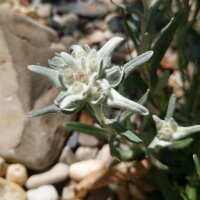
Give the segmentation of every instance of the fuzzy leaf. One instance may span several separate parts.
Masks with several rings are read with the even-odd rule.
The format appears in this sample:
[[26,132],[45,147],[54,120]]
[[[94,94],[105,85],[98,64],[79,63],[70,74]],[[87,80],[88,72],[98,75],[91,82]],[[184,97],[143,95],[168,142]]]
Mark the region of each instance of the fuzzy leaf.
[[142,143],[142,140],[133,133],[132,131],[128,130],[125,132],[120,133],[120,135],[121,135],[127,139],[129,141],[135,143]]
[[169,101],[167,112],[165,119],[168,119],[172,118],[175,108],[176,104],[176,96],[173,94],[172,94]]
[[186,147],[190,145],[193,141],[193,139],[192,138],[189,138],[185,139],[173,142],[170,146],[167,147],[172,150],[177,149],[181,149]]
[[124,65],[125,80],[136,68],[137,67],[142,64],[149,60],[153,55],[153,51],[148,51],[138,56],[130,61]]
[[172,40],[175,32],[180,25],[181,25],[184,20],[184,16],[182,12],[181,12],[176,16],[175,16],[161,32],[160,36],[154,45],[153,49],[155,50],[154,54],[152,58],[150,69],[151,69],[151,80],[154,86],[157,81],[156,79],[157,75],[156,76],[156,71],[159,66],[160,62],[164,55]]
[[46,114],[51,113],[61,113],[61,112],[60,108],[55,105],[52,105],[48,106],[37,111],[33,112],[29,112],[28,115],[29,118],[35,117]]
[[200,160],[197,156],[197,154],[193,154],[193,158],[196,170],[198,175],[200,176]]
[[65,127],[73,131],[76,131],[85,133],[89,135],[95,136],[103,139],[107,139],[109,137],[110,133],[104,129],[102,128],[95,127],[95,126],[82,123],[78,122],[68,122],[64,124],[64,128]]
[[42,75],[48,78],[52,83],[54,85],[60,88],[62,88],[62,85],[59,79],[59,71],[54,69],[49,69],[51,68],[44,67],[37,65],[29,65],[28,68],[29,70]]

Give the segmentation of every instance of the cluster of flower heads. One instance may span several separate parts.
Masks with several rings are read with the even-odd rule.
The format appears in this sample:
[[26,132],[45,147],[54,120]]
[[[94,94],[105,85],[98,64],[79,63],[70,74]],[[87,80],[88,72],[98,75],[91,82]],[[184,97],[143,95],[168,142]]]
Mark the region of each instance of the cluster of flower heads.
[[173,116],[175,108],[176,102],[176,97],[173,93],[170,98],[166,115],[164,120],[160,119],[158,116],[154,115],[152,116],[156,126],[157,132],[156,136],[154,138],[148,147],[148,149],[152,149],[156,151],[157,151],[162,148],[169,147],[173,148],[173,146],[177,146],[181,148],[184,147],[192,142],[192,138],[190,138],[184,139],[187,137],[192,135],[192,134],[200,131],[200,125],[196,125],[185,127],[177,125],[179,124],[174,120]]
[[115,37],[110,40],[98,51],[95,49],[91,49],[87,44],[83,47],[79,45],[73,45],[71,55],[65,52],[57,53],[49,62],[50,68],[39,66],[41,65],[29,65],[28,68],[32,71],[45,76],[56,86],[60,89],[60,93],[55,100],[53,105],[47,107],[38,111],[29,113],[30,118],[31,117],[52,112],[56,112],[71,113],[79,110],[87,103],[93,106],[115,107],[118,108],[127,109],[142,115],[148,115],[149,111],[143,106],[120,95],[114,88],[119,85],[124,76],[124,72],[126,65],[121,66],[115,65],[111,63],[111,55],[117,46],[123,42],[123,38],[119,37]]

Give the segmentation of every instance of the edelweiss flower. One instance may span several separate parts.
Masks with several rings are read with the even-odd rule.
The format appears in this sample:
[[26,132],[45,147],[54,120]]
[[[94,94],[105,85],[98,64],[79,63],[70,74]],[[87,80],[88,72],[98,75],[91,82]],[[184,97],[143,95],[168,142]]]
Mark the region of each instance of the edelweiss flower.
[[[79,45],[72,46],[72,51],[71,55],[67,53],[63,52],[56,54],[54,58],[48,61],[51,68],[44,67],[37,65],[29,65],[28,68],[32,71],[46,76],[54,85],[62,90],[55,100],[54,104],[39,111],[30,113],[29,116],[31,117],[52,112],[60,112],[67,113],[74,112],[80,109],[87,103],[93,106],[113,107],[127,109],[139,114],[146,115],[148,114],[148,110],[143,106],[122,96],[113,88],[119,85],[123,77],[125,67],[129,68],[134,65],[131,61],[123,66],[119,66],[111,64],[111,55],[114,50],[123,40],[123,38],[115,37],[107,42],[99,51],[92,49],[86,44],[84,48]],[[151,51],[148,56],[149,59],[152,55]],[[132,70],[128,69],[126,75]]]
[[162,120],[158,117],[154,115],[153,114],[153,118],[155,122],[157,130],[157,134],[151,143],[148,148],[151,149],[157,149],[170,146],[171,145],[175,142],[176,142],[194,133],[199,132],[200,132],[200,125],[197,125],[186,127],[179,126],[173,118]]

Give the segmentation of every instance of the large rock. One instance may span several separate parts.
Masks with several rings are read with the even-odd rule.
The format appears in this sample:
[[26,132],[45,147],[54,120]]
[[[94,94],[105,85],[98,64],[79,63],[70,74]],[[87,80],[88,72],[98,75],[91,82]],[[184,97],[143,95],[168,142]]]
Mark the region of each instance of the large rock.
[[66,131],[62,126],[62,123],[72,118],[71,116],[67,117],[53,114],[32,119],[27,119],[27,114],[30,110],[40,108],[50,104],[52,104],[53,98],[58,94],[55,88],[51,89],[50,83],[44,78],[27,70],[27,65],[39,63],[43,65],[47,65],[47,60],[52,57],[56,50],[51,48],[53,43],[56,43],[58,39],[56,33],[52,30],[22,15],[14,13],[9,10],[0,7],[0,139],[0,156],[11,162],[20,162],[33,169],[40,170],[49,166],[53,163],[60,153],[62,147],[67,136]]

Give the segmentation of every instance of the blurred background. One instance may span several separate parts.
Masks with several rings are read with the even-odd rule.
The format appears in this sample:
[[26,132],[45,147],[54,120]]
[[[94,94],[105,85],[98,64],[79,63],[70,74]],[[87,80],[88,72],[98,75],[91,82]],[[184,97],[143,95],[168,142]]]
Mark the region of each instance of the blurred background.
[[[47,80],[40,76],[30,72],[26,67],[30,64],[40,64],[48,67],[48,59],[52,58],[55,53],[63,51],[69,52],[71,45],[76,44],[82,45],[87,44],[94,48],[99,48],[107,41],[115,36],[121,36],[126,40],[115,52],[113,56],[113,63],[123,64],[142,53],[149,50],[153,50],[154,54],[150,62],[144,64],[117,89],[124,95],[138,100],[149,87],[151,92],[147,104],[151,114],[155,114],[164,118],[167,109],[169,97],[173,92],[177,97],[177,103],[174,117],[181,126],[189,126],[200,123],[200,1],[194,0],[103,0],[0,0],[0,159],[0,199],[11,200],[55,200],[83,199],[94,200],[110,200],[114,199],[123,200],[163,199],[170,200],[174,199],[199,200],[200,181],[195,169],[192,154],[200,155],[200,137],[198,132],[193,138],[193,143],[185,148],[174,151],[166,150],[162,152],[161,160],[171,168],[168,172],[156,171],[148,159],[142,154],[132,162],[122,162],[107,172],[106,164],[111,163],[113,159],[106,141],[78,132],[70,132],[61,125],[67,121],[76,120],[93,125],[93,121],[85,111],[72,115],[48,115],[32,119],[27,119],[27,113],[51,104],[58,92]],[[155,126],[150,116],[143,119],[137,117],[129,121],[127,126],[133,126],[141,132],[141,136],[147,146],[155,135]]]

